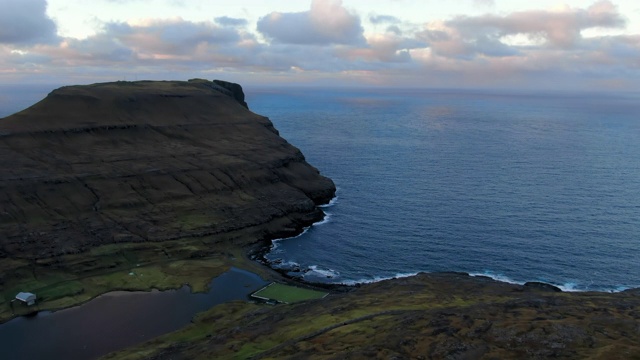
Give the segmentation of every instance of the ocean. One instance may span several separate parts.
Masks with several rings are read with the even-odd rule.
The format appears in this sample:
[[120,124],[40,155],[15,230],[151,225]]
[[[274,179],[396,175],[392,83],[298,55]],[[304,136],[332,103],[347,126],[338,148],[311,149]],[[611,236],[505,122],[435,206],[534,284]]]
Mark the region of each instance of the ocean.
[[309,281],[354,284],[413,274],[420,272],[453,271],[487,276],[514,283],[540,280],[570,291],[617,291],[640,286],[640,96],[636,94],[588,94],[431,90],[366,89],[362,90],[298,89],[249,89],[247,99],[251,109],[270,118],[283,137],[302,150],[309,162],[337,183],[337,197],[325,210],[327,218],[296,238],[277,240],[267,258],[273,266]]
[[[302,150],[309,162],[335,181],[338,188],[337,197],[324,209],[328,217],[296,238],[277,240],[267,257],[273,266],[309,281],[353,284],[424,272],[453,271],[488,276],[510,282],[543,281],[571,291],[617,291],[640,286],[640,94],[536,93],[497,91],[380,89],[254,88],[244,86],[250,110],[269,117],[285,139]],[[1,86],[0,91],[0,117],[17,111],[43,98],[53,87],[23,86]]]

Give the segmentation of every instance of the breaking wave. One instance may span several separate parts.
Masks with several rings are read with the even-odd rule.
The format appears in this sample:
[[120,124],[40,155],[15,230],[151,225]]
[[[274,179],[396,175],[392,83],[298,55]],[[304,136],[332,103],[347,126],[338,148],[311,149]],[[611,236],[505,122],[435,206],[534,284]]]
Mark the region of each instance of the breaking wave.
[[356,280],[347,280],[340,282],[340,284],[352,286],[354,285],[374,283],[387,280],[410,277],[419,274],[419,272],[414,272],[412,273],[399,273],[393,276],[375,276],[372,278],[364,278]]
[[[329,203],[317,206],[320,208],[328,208],[334,206],[338,201],[338,196],[335,196],[335,197],[331,199]],[[338,189],[337,192],[339,189],[338,187]]]
[[[550,284],[548,285],[556,286],[564,292],[582,292],[589,291],[612,292],[612,293],[625,291],[634,287],[628,286],[604,287],[595,287],[591,284],[587,285],[583,285],[576,282],[568,282],[561,284],[540,280],[529,280]],[[511,284],[524,285],[527,281],[518,281],[501,274],[497,274],[490,271],[486,271],[481,273],[469,273],[470,276],[478,277],[479,276],[492,278],[494,280]]]
[[334,279],[340,277],[340,273],[332,269],[326,269],[321,268],[316,265],[312,265],[308,267],[303,276],[305,279],[309,277],[317,277],[329,279]]

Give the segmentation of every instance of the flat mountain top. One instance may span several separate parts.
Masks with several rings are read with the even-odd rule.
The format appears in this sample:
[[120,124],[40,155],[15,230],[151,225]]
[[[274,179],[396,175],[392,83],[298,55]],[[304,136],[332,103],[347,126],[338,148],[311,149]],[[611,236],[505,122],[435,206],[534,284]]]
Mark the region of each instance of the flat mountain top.
[[4,133],[46,131],[61,129],[76,129],[127,124],[132,125],[148,124],[158,126],[166,125],[228,123],[232,120],[237,121],[248,121],[246,103],[233,97],[233,93],[218,83],[236,87],[242,91],[239,85],[221,81],[217,83],[199,79],[193,79],[189,81],[147,81],[127,82],[123,81],[88,85],[66,86],[52,91],[45,99],[23,111],[0,120],[0,131]]

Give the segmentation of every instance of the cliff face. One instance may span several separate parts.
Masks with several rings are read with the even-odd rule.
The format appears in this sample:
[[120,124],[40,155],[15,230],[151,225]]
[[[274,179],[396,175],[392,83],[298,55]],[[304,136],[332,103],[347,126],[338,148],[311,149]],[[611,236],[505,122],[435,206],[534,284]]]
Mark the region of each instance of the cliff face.
[[269,119],[248,111],[240,85],[228,83],[193,80],[188,82],[122,82],[65,87],[53,91],[44,100],[21,112],[0,120],[0,257],[40,258],[85,251],[97,245],[126,242],[150,242],[209,236],[248,228],[257,239],[293,232],[323,217],[316,205],[330,201],[335,192],[334,184],[306,162],[301,152],[281,138]]

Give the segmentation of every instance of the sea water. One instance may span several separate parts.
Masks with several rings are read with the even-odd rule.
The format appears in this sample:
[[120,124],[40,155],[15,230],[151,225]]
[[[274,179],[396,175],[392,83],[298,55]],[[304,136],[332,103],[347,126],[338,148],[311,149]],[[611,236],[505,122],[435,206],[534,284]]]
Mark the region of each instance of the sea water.
[[[337,183],[337,197],[325,210],[328,218],[295,238],[277,241],[267,258],[293,275],[312,281],[348,283],[367,282],[425,271],[461,271],[512,282],[545,281],[569,290],[593,290],[616,291],[640,286],[640,94],[538,93],[495,91],[368,89],[264,88],[244,87],[251,110],[270,118],[283,137],[302,150],[309,162]],[[54,87],[22,86],[0,86],[0,117],[11,114],[43,98]]]
[[544,281],[568,290],[593,290],[616,291],[640,286],[640,98],[638,94],[544,93],[481,91],[376,89],[289,89],[248,89],[248,102],[253,111],[270,117],[283,137],[302,150],[309,162],[337,183],[337,197],[325,210],[327,219],[298,237],[277,241],[267,256],[273,266],[310,281],[345,283],[369,282],[418,272],[456,271],[489,276],[509,282]]

